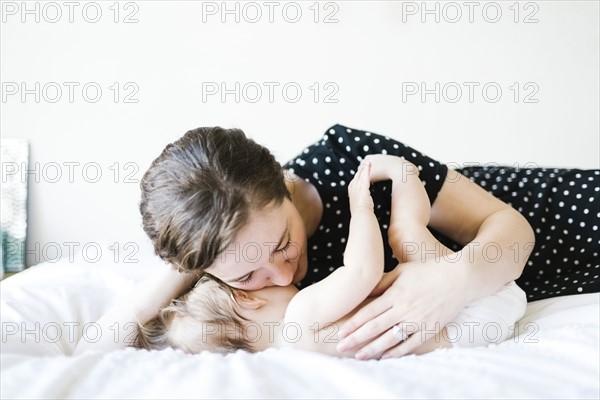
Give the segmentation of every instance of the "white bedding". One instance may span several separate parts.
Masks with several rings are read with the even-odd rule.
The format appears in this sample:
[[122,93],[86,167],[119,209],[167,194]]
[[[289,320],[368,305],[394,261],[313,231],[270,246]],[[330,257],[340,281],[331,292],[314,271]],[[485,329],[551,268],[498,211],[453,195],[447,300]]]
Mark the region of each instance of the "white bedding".
[[[531,303],[513,338],[499,344],[486,347],[441,349],[426,355],[368,362],[337,358],[296,350],[273,349],[257,354],[239,352],[227,355],[211,354],[187,355],[179,351],[169,350],[148,352],[129,348],[109,353],[90,352],[74,357],[70,355],[81,336],[84,325],[97,319],[119,296],[133,287],[148,270],[164,267],[157,258],[146,256],[136,264],[85,263],[82,259],[35,266],[0,283],[2,333],[0,398],[345,398],[600,398],[599,336],[600,320],[600,294],[592,294],[560,297]],[[89,324],[85,336],[91,341],[97,332]]]

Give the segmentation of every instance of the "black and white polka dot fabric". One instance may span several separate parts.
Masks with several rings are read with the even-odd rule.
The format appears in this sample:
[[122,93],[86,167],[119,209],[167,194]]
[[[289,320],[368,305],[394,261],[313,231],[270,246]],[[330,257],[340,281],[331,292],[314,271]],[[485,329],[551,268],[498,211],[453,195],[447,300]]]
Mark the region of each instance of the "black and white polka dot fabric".
[[[323,203],[323,215],[317,230],[308,240],[308,272],[300,287],[316,282],[328,275],[336,268],[343,265],[343,255],[349,230],[350,215],[347,186],[353,177],[362,159],[369,154],[389,154],[403,157],[417,165],[431,203],[435,200],[447,174],[447,167],[396,141],[387,137],[368,132],[355,130],[336,124],[326,132],[321,140],[308,147],[294,159],[289,161],[284,167],[316,187]],[[378,220],[384,241],[386,272],[394,268],[398,262],[393,257],[391,249],[387,243],[387,230],[389,226],[391,206],[391,180],[372,184],[371,191],[375,206],[375,213]]]
[[[600,291],[600,170],[594,170],[531,168],[523,169],[496,166],[492,167],[474,167],[459,169],[461,173],[519,211],[528,221],[534,230],[536,242],[522,275],[517,282],[527,294],[529,301],[556,296]],[[509,249],[517,256],[522,249],[516,244]]]
[[[600,263],[598,253],[600,246],[599,171],[540,169],[519,169],[503,167],[470,167],[458,170],[463,174],[518,210],[528,219],[536,233],[536,244],[522,276],[517,282],[526,291],[529,301],[555,296],[600,291]],[[308,272],[300,287],[320,280],[342,265],[350,217],[347,186],[362,159],[368,154],[389,154],[403,157],[417,166],[431,203],[433,203],[446,177],[447,167],[415,150],[385,136],[336,125],[327,130],[322,138],[283,166],[316,187],[323,203],[323,215],[317,230],[308,240]],[[372,185],[371,191],[375,205],[375,211],[384,240],[386,272],[391,270],[397,263],[386,240],[391,208],[391,180]],[[461,248],[448,238],[434,232],[437,238],[455,251]],[[514,251],[524,251],[515,246]]]

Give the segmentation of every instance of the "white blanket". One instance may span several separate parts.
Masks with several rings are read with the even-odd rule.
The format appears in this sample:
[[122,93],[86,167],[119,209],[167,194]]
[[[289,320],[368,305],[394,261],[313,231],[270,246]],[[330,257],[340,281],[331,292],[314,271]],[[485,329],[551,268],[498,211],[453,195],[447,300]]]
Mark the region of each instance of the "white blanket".
[[146,257],[137,264],[88,265],[82,259],[35,266],[0,283],[2,336],[0,398],[491,398],[600,398],[600,371],[599,362],[600,294],[567,296],[530,303],[512,338],[504,342],[486,347],[441,349],[425,355],[378,361],[356,361],[296,350],[271,349],[257,354],[242,352],[226,355],[204,353],[192,356],[173,350],[149,351],[128,348],[110,353],[90,352],[74,357],[70,355],[79,339],[94,340],[97,334],[114,334],[114,332],[97,332],[93,323],[119,296],[128,291],[150,270],[164,267],[156,258]]

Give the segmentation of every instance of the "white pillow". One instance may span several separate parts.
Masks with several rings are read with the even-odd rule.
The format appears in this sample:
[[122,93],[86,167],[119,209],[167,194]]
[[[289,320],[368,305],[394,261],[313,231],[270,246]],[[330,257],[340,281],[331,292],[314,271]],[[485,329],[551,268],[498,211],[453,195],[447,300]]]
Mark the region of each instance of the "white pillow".
[[29,355],[54,355],[71,354],[81,338],[92,341],[99,335],[115,335],[114,331],[100,332],[94,322],[122,295],[133,289],[136,284],[159,268],[169,268],[159,258],[147,252],[136,257],[137,262],[126,262],[114,263],[111,257],[103,257],[98,263],[88,263],[79,256],[71,261],[65,258],[53,263],[44,263],[37,265],[6,279],[0,283],[0,319],[2,326],[2,352]]

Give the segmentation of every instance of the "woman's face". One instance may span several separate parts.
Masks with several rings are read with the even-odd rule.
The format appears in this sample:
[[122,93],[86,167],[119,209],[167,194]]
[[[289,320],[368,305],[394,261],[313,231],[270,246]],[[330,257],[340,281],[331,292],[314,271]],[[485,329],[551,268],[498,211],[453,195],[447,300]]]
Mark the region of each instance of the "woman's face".
[[235,237],[233,243],[219,255],[213,264],[205,270],[233,287],[248,290],[255,290],[270,286],[286,286],[301,281],[307,273],[306,234],[304,223],[296,208],[287,197],[279,207],[269,206],[258,212],[253,213],[248,222]]

